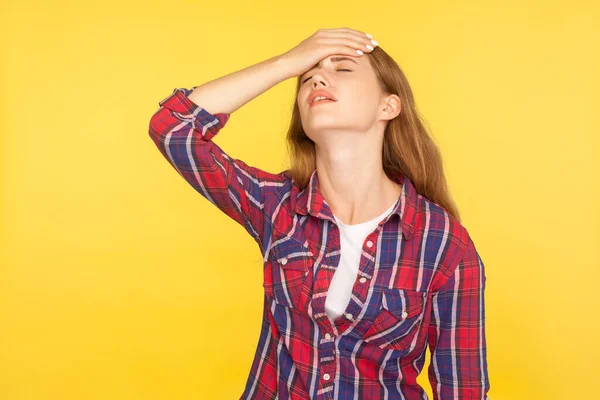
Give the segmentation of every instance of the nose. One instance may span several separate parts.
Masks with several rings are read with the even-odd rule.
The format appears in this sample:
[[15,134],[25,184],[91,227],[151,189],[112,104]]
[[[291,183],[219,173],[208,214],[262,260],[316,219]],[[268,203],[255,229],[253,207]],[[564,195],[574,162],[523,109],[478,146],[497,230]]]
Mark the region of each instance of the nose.
[[320,78],[313,77],[312,79],[313,83],[313,87],[317,87],[319,84],[323,86],[326,86],[325,82],[322,78],[318,77]]
[[323,78],[320,72],[316,72],[312,77],[312,81],[313,87],[316,87],[319,83],[325,86],[326,86],[326,82]]

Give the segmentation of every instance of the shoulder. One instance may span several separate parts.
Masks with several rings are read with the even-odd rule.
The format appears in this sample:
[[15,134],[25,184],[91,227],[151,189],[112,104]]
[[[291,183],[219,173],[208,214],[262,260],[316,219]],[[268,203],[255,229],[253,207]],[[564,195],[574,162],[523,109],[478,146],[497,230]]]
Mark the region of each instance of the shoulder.
[[417,194],[418,206],[417,225],[418,229],[423,230],[432,231],[436,234],[445,233],[450,236],[455,243],[462,248],[466,248],[469,237],[468,229],[456,218],[448,212],[441,206],[421,194]]
[[469,249],[474,246],[469,231],[461,222],[448,212],[441,206],[422,195],[418,193],[418,212],[416,216],[415,237],[425,241],[424,245],[437,249],[436,253],[443,254],[442,261],[439,266],[445,276],[453,271]]

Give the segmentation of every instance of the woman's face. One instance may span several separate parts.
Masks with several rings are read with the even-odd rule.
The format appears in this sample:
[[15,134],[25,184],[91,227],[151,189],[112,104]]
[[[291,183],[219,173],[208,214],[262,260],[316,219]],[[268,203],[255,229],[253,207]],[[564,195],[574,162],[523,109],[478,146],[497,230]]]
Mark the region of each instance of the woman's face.
[[[332,55],[322,60],[320,64],[301,75],[301,85],[297,98],[304,132],[316,143],[322,143],[341,138],[348,139],[350,134],[365,134],[372,131],[378,120],[379,114],[384,98],[376,77],[366,55],[360,56]],[[316,103],[311,107],[308,101],[311,92],[322,89],[330,92],[337,101]]]

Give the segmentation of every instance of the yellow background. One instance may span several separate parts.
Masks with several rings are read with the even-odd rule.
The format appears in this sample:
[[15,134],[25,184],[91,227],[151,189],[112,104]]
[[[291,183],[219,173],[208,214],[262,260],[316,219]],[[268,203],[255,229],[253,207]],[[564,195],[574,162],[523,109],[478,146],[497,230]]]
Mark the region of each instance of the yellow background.
[[[286,3],[163,1],[44,2],[2,1],[1,10],[2,237],[0,280],[0,399],[237,399],[243,391],[257,344],[262,312],[262,263],[258,247],[245,230],[194,191],[166,162],[148,136],[148,122],[161,100],[178,87],[191,87],[287,51],[320,28],[349,27],[370,33],[405,71],[442,152],[450,188],[487,269],[486,320],[491,399],[588,399],[597,392],[600,291],[598,282],[600,131],[599,127],[600,59],[598,55],[600,7],[593,1],[418,1],[305,1]],[[281,83],[235,112],[215,141],[232,156],[267,171],[280,172],[287,164],[284,138],[293,100],[294,78]],[[418,380],[431,396],[427,374],[428,360]]]

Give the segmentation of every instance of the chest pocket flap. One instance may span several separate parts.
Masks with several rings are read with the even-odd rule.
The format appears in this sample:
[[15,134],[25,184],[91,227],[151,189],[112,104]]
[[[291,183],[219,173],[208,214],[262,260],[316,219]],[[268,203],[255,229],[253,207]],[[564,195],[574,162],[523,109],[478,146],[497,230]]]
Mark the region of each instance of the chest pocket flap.
[[265,266],[263,287],[264,285],[266,295],[273,298],[276,302],[287,307],[294,308],[298,308],[301,292],[306,278],[313,268],[314,260],[313,254],[309,248],[295,239],[285,237],[275,242],[271,248],[271,252]]
[[423,316],[426,292],[406,289],[394,288],[383,288],[382,292],[381,305],[379,312],[375,317],[371,325],[364,335],[363,340],[387,349],[401,350],[407,347],[415,338],[418,333]]
[[287,239],[279,242],[272,247],[273,256],[282,269],[290,269],[303,270],[307,267],[312,266],[313,260],[313,254],[308,247],[294,239]]

